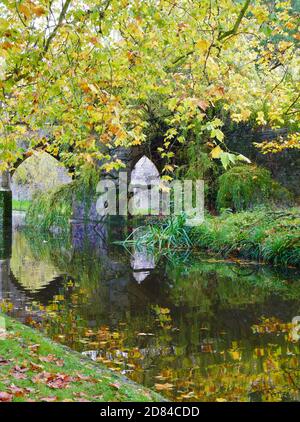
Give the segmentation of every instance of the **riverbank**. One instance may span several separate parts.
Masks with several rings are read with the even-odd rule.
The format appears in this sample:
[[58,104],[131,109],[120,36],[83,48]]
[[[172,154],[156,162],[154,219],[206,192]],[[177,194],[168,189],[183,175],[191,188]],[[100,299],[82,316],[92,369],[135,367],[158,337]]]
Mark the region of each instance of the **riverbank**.
[[264,208],[236,213],[228,211],[218,216],[206,215],[203,224],[196,226],[187,226],[185,216],[175,216],[164,219],[151,221],[141,226],[141,231],[136,231],[130,234],[122,244],[126,246],[146,247],[156,251],[161,254],[168,254],[175,250],[182,250],[207,251],[221,256],[225,258],[242,258],[274,265],[300,267],[300,208],[294,208],[273,210]]
[[208,250],[226,257],[233,257],[235,256],[267,263],[275,265],[290,266],[300,266],[300,208],[291,208],[280,210],[264,209],[252,211],[246,211],[238,213],[224,213],[220,216],[215,217],[207,216],[203,224],[193,229],[191,235],[193,245],[198,248]]
[[158,394],[119,375],[67,348],[55,343],[38,332],[0,313],[0,402],[20,401],[25,402],[33,401],[38,402],[67,401],[82,402],[87,401],[98,402],[155,401],[163,400]]

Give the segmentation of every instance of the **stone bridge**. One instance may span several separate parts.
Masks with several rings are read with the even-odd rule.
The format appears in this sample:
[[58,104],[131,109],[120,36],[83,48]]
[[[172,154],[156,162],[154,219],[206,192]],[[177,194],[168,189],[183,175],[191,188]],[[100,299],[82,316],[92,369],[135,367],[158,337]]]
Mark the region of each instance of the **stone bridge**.
[[[126,164],[126,170],[128,173],[128,182],[138,186],[140,181],[148,186],[155,184],[159,186],[160,180],[159,171],[154,163],[140,151],[136,150],[134,154],[131,150],[119,149],[111,154]],[[0,174],[0,258],[5,256],[9,248],[7,245],[11,244],[12,220],[12,190],[11,175],[8,170]],[[62,175],[55,178],[49,169],[44,167],[40,171],[40,173],[46,172],[46,175],[39,174],[39,177],[30,175],[29,178],[34,179],[34,184],[39,185],[38,178],[43,185],[43,178],[45,181],[43,186],[39,186],[38,190],[44,192],[52,188],[51,183],[56,180],[61,182],[55,186],[71,182],[71,178],[67,175],[62,182]],[[85,214],[85,204],[80,204],[74,203],[73,208],[73,216],[72,221],[80,221],[84,219],[82,214]],[[147,201],[148,192],[134,192],[135,200],[135,204],[137,208],[142,208]],[[86,220],[96,221],[98,216],[96,209],[96,202],[90,205],[90,209]],[[17,163],[17,167],[21,168],[21,164],[33,159],[36,155],[41,154],[49,155],[46,153],[39,153],[37,152],[29,157]],[[58,166],[58,161],[52,157],[50,155],[48,160],[56,161]],[[14,196],[14,199],[31,199],[26,197],[19,198]],[[17,191],[14,187],[13,191],[15,196]],[[139,187],[134,190],[139,191]],[[69,173],[65,170],[66,175]],[[113,178],[117,175],[112,175]]]

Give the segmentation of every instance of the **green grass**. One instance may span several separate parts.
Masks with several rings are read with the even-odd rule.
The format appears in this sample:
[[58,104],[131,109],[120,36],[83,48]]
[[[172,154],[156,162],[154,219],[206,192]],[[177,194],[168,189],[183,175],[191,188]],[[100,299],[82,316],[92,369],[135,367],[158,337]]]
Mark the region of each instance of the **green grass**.
[[166,249],[176,249],[190,247],[192,246],[189,234],[189,228],[185,227],[186,218],[183,214],[178,216],[172,216],[167,219],[160,220],[155,220],[154,223],[151,223],[146,226],[137,227],[127,238],[124,242],[116,242],[123,244],[125,247],[133,245],[141,248],[144,244],[149,248],[156,249],[160,252]]
[[163,401],[162,397],[155,393],[105,368],[99,364],[85,358],[81,355],[51,341],[32,329],[2,314],[0,318],[2,322],[1,326],[5,325],[6,333],[0,330],[0,403],[4,393],[8,394],[9,401],[123,401]]
[[201,249],[206,249],[220,254],[226,257],[231,256],[236,256],[278,265],[289,266],[300,266],[300,210],[296,208],[281,210],[262,209],[237,213],[224,213],[220,216],[216,217],[206,217],[205,222],[193,230],[192,241],[194,246]]
[[31,204],[31,201],[29,200],[17,200],[13,199],[12,204],[12,206],[13,210],[18,211],[27,211],[29,208]]
[[263,208],[239,213],[225,212],[218,217],[207,215],[203,224],[195,227],[186,227],[184,216],[170,217],[162,221],[151,223],[136,230],[122,243],[126,246],[146,247],[162,254],[167,254],[175,250],[189,249],[206,250],[227,257],[240,257],[281,266],[300,266],[300,208],[293,208],[277,210]]

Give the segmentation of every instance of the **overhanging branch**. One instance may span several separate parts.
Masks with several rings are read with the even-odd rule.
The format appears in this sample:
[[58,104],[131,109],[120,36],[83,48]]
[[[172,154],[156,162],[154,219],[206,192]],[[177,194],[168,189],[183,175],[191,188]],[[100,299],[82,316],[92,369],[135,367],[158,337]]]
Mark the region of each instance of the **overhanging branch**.
[[236,34],[243,18],[245,15],[248,8],[250,4],[251,0],[246,0],[243,7],[240,12],[236,21],[232,29],[224,32],[220,32],[218,39],[220,41],[221,41],[230,36]]

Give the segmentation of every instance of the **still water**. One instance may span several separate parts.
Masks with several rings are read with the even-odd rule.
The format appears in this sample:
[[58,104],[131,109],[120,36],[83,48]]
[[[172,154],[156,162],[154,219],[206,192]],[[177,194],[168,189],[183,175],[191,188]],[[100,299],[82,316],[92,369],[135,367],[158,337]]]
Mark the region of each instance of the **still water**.
[[18,319],[39,329],[55,340],[81,352],[140,383],[152,388],[171,400],[190,401],[292,401],[300,399],[299,337],[296,318],[300,313],[300,272],[291,268],[280,270],[252,263],[224,261],[210,255],[176,254],[171,251],[164,257],[144,250],[127,250],[115,244],[114,240],[125,235],[121,225],[84,228],[74,225],[68,239],[39,233],[23,228],[14,230],[11,255],[0,262],[0,305],[3,310]]

